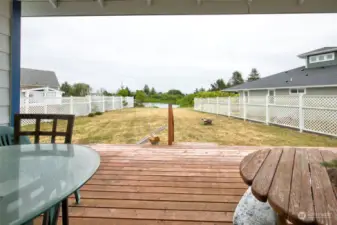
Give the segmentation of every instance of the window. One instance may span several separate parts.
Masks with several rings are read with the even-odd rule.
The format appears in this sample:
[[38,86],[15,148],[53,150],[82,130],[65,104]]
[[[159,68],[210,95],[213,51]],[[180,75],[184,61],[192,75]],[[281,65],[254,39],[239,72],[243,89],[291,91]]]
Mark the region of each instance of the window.
[[298,90],[296,89],[291,89],[290,92],[290,94],[297,94],[298,92]]
[[317,61],[317,57],[315,56],[311,56],[309,59],[310,63],[313,63]]
[[296,89],[290,89],[289,92],[291,95],[301,94],[305,94],[306,93],[306,89],[302,88],[298,88]]
[[269,104],[275,104],[275,90],[268,90],[268,94],[269,98],[268,97],[269,101],[268,99]]
[[309,58],[309,62],[311,63],[315,63],[327,61],[331,61],[335,59],[335,57],[334,53],[327,53],[329,54],[324,54],[316,56],[310,56]]
[[334,59],[334,54],[328,54],[326,57],[327,59],[332,60]]
[[244,91],[244,99],[245,103],[248,103],[249,101],[249,91]]

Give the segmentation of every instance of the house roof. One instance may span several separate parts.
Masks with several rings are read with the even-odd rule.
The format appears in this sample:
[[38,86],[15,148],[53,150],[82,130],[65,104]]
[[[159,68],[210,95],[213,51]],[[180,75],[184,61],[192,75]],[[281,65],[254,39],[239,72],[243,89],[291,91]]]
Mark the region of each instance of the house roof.
[[335,66],[312,68],[308,69],[304,67],[301,67],[279,73],[250,82],[248,82],[229,88],[223,90],[225,91],[234,91],[254,89],[282,88],[295,87],[325,86],[337,85],[337,65]]
[[321,54],[337,51],[337,47],[324,47],[322,48],[321,48],[314,50],[298,55],[299,58],[306,58],[308,56],[319,54]]
[[21,87],[30,86],[30,87],[34,86],[39,87],[48,87],[56,89],[58,89],[60,85],[56,75],[55,72],[51,71],[39,70],[25,68],[21,68]]
[[132,0],[53,0],[21,0],[22,4],[22,16],[31,16],[35,17],[40,16],[102,16],[125,15],[183,15],[236,14],[268,14],[301,13],[336,13],[337,9],[337,2],[334,0],[283,0],[264,0],[248,1],[208,0]]
[[64,93],[64,92],[59,90],[47,87],[43,87],[39,88],[35,88],[27,89],[22,89],[21,92],[26,93],[24,92],[39,91],[54,92],[59,92]]

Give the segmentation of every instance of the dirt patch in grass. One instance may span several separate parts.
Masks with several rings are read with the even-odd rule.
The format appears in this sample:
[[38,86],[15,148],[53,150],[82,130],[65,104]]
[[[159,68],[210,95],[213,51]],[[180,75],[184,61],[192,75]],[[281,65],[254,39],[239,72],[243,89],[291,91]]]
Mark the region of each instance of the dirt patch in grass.
[[[175,142],[212,142],[224,145],[259,146],[337,146],[337,139],[320,135],[305,133],[300,133],[295,130],[244,121],[237,119],[197,112],[190,109],[174,109],[175,123]],[[136,108],[119,111],[106,112],[102,115],[94,117],[77,117],[75,122],[73,142],[82,144],[95,143],[128,144],[134,144],[154,130],[164,125],[167,125],[167,109],[149,108]],[[167,129],[159,134],[162,144],[167,144]],[[213,120],[213,126],[208,126],[202,125],[201,118],[209,118]],[[42,124],[43,130],[51,130],[51,124]],[[65,128],[65,123],[60,123],[61,130]],[[25,129],[32,129],[33,126],[26,126]],[[42,140],[48,142],[47,138]]]

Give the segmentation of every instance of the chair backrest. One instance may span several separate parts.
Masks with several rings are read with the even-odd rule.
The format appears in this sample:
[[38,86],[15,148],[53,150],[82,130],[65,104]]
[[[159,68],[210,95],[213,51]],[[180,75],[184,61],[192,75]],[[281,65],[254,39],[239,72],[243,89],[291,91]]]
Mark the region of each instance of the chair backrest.
[[[72,141],[72,136],[75,117],[74,115],[51,114],[16,114],[14,120],[14,143],[18,143],[21,136],[25,136],[30,135],[34,136],[34,143],[36,144],[40,143],[40,136],[51,136],[51,143],[55,143],[56,137],[65,137],[64,144],[70,144]],[[21,131],[21,120],[32,119],[36,120],[35,127],[35,131]],[[52,131],[41,131],[41,120],[52,120]],[[66,131],[62,132],[57,131],[58,120],[67,120]]]
[[[0,126],[0,146],[6,146],[13,145],[14,143],[14,130],[12,127],[4,126]],[[24,136],[21,136],[19,139],[19,144],[31,144],[31,143],[28,137]]]

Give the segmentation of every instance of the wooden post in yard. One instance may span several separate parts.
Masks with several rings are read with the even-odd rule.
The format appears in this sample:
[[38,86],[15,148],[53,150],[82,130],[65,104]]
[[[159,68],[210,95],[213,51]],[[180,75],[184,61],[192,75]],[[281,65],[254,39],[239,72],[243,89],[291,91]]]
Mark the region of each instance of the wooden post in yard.
[[172,104],[169,104],[168,107],[168,145],[172,145],[174,140],[174,128],[173,115]]

